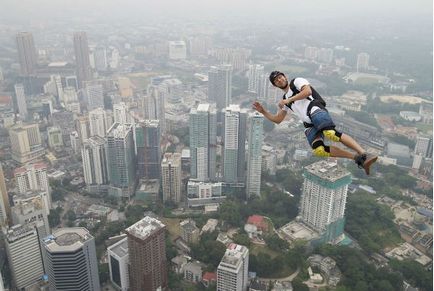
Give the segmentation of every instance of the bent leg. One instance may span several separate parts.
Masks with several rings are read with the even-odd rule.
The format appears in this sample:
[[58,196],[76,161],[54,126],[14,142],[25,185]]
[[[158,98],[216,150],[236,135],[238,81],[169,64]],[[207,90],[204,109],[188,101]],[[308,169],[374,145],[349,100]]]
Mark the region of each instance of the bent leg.
[[355,151],[359,154],[362,154],[366,152],[352,137],[344,133],[343,132],[340,138],[340,142],[349,148]]

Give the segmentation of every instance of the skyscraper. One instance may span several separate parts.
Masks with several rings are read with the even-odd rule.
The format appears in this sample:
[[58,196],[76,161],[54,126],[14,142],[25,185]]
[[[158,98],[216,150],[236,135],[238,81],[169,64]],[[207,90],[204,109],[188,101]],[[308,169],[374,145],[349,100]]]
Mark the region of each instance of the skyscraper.
[[163,201],[171,201],[177,203],[181,202],[181,191],[182,187],[181,172],[181,155],[178,153],[166,153],[163,158],[161,167],[162,173],[162,181],[163,197]]
[[87,107],[89,111],[98,108],[104,108],[104,103],[103,86],[100,84],[88,82],[85,83],[85,84],[87,100],[88,101],[88,105]]
[[101,108],[97,108],[89,112],[90,137],[91,136],[98,136],[104,138],[106,135],[107,130],[111,127],[112,124],[108,122],[107,114],[105,110]]
[[137,123],[135,130],[137,154],[137,172],[139,178],[154,179],[159,179],[161,176],[161,148],[160,150],[161,136],[159,121],[157,120],[145,120]]
[[16,39],[19,61],[21,70],[21,74],[27,76],[34,74],[37,64],[37,57],[36,50],[32,34],[28,32],[21,32],[17,34]]
[[225,112],[224,135],[223,170],[223,177],[225,182],[230,183],[244,182],[245,178],[245,151],[246,127],[247,111],[244,109],[240,109],[239,105],[234,105],[232,104],[226,108]]
[[0,226],[4,226],[8,224],[10,222],[11,218],[11,211],[9,201],[5,180],[2,164],[0,162]]
[[115,122],[123,124],[128,122],[127,113],[128,115],[128,110],[127,105],[123,102],[118,103],[113,105],[113,110],[114,122]]
[[187,55],[187,47],[185,42],[183,41],[170,41],[169,44],[169,57],[171,60],[175,60],[186,59]]
[[154,291],[160,288],[163,290],[167,287],[168,281],[168,276],[166,267],[165,226],[163,223],[156,219],[147,216],[126,229],[128,244],[128,249],[130,264],[130,291],[140,291],[145,290]]
[[83,167],[84,179],[88,189],[99,188],[103,185],[107,185],[109,183],[109,179],[107,165],[107,158],[106,154],[105,141],[103,137],[97,136],[93,136],[84,142],[81,150]]
[[160,126],[161,134],[164,134],[166,130],[165,106],[165,95],[159,87],[155,85],[150,85],[147,89],[147,94],[143,97],[143,101],[144,119],[155,120],[159,120]]
[[43,239],[42,246],[45,270],[48,276],[49,286],[50,290],[75,290],[100,291],[98,267],[96,254],[95,241],[93,237],[86,228],[78,227],[74,228],[59,228],[50,235]]
[[369,54],[365,53],[359,53],[357,56],[357,72],[361,72],[366,71],[369,69]]
[[260,76],[264,74],[264,67],[265,66],[252,64],[253,65],[249,65],[248,80],[248,91],[254,93],[258,93],[259,95],[260,83]]
[[129,291],[129,259],[128,240],[129,239],[125,238],[107,248],[108,255],[110,279],[113,284],[122,291]]
[[228,290],[246,291],[248,286],[248,274],[249,256],[249,252],[248,248],[244,246],[231,243],[228,247],[217,269],[217,291],[230,291]]
[[24,85],[22,84],[17,84],[13,87],[15,88],[15,92],[18,110],[19,115],[21,120],[26,120],[28,116],[27,106],[25,92]]
[[13,283],[12,283],[16,290],[20,290],[33,284],[40,280],[44,274],[44,271],[39,240],[40,238],[34,224],[28,224],[24,225],[17,225],[10,228],[6,234],[5,242],[9,265],[11,272]]
[[261,177],[262,155],[263,129],[263,116],[257,112],[253,113],[249,116],[249,122],[248,139],[247,170],[246,193],[248,199],[251,195],[260,196]]
[[47,174],[47,168],[46,164],[42,163],[38,163],[36,164],[28,165],[15,169],[14,174],[17,184],[19,191],[19,193],[24,194],[30,191],[43,191],[47,193],[46,200],[45,202],[48,209],[51,209],[51,192],[48,181]]
[[11,143],[12,159],[20,163],[26,163],[38,158],[44,155],[45,151],[42,143],[38,124],[17,124],[9,129],[9,134]]
[[208,73],[208,100],[212,103],[216,103],[217,109],[219,111],[227,107],[231,103],[232,97],[232,65],[221,65],[218,67],[211,67]]
[[81,89],[83,86],[83,82],[91,79],[92,75],[91,66],[90,67],[89,49],[87,37],[86,32],[74,32],[73,37],[74,48],[76,64],[77,74],[79,86]]
[[216,174],[216,145],[217,147],[216,134],[217,127],[216,118],[217,118],[215,106],[211,104],[199,104],[197,108],[192,108],[190,112],[190,124],[189,128],[190,132],[190,144],[191,166],[191,178],[200,181],[215,180]]
[[90,133],[89,116],[87,115],[81,115],[76,118],[74,122],[75,124],[75,128],[77,132],[79,137],[80,145],[90,137]]
[[326,160],[322,160],[305,167],[304,172],[303,192],[300,204],[300,215],[303,222],[310,227],[322,234],[326,233],[327,241],[332,241],[336,239],[343,233],[344,221],[344,217],[348,186],[351,182],[351,173],[344,168],[337,165],[337,163]]
[[136,173],[136,164],[133,134],[133,128],[131,124],[121,124],[115,122],[108,131],[106,141],[106,145],[107,163],[110,183],[109,194],[119,197],[129,198],[133,192],[134,188]]
[[94,56],[95,60],[95,66],[97,71],[106,71],[108,66],[107,57],[107,53],[106,48],[102,46],[99,46],[95,48]]

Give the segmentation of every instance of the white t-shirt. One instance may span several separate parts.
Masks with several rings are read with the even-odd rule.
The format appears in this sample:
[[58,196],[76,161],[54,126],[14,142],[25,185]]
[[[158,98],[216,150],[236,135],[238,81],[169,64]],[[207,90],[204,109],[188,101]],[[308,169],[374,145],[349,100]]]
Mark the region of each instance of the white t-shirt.
[[[287,105],[282,108],[282,110],[289,112],[288,111],[292,110],[303,122],[311,123],[311,119],[307,116],[307,109],[311,100],[307,99],[309,98],[304,98],[304,99],[293,102],[291,106],[291,110]],[[308,81],[306,79],[302,78],[295,78],[294,81],[294,85],[299,91],[303,90],[301,88],[306,85],[310,85]],[[288,91],[285,95],[284,99],[288,99],[292,96],[294,92],[293,92],[290,87]],[[320,108],[316,106],[315,106],[311,109],[311,113],[312,113],[318,109]]]

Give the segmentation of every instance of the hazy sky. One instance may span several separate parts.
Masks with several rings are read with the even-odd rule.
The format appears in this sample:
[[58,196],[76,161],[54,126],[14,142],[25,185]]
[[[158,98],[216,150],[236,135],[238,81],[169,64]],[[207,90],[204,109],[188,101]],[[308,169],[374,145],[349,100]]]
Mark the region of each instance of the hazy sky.
[[242,18],[267,20],[271,21],[277,17],[281,18],[298,19],[308,21],[315,21],[315,18],[337,19],[351,17],[375,18],[379,17],[400,17],[405,16],[409,17],[403,20],[403,26],[418,19],[412,18],[416,15],[432,16],[433,9],[432,0],[306,0],[264,0],[258,1],[252,0],[131,0],[5,0],[0,0],[0,24],[12,18],[28,20],[29,18],[72,17],[79,15],[85,17],[89,15],[105,15],[108,19],[121,17],[136,18],[154,16],[158,15],[160,18],[177,16],[190,18],[190,19],[207,17],[216,18]]

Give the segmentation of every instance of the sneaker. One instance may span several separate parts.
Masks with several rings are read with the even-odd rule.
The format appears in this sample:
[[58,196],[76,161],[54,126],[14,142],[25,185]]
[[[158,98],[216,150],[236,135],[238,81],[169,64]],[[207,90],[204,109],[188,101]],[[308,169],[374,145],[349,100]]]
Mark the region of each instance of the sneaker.
[[378,158],[379,157],[368,153],[364,153],[362,154],[356,155],[355,159],[354,159],[359,168],[363,168],[364,169],[366,174],[369,175],[370,173],[370,166],[374,163],[375,163]]

